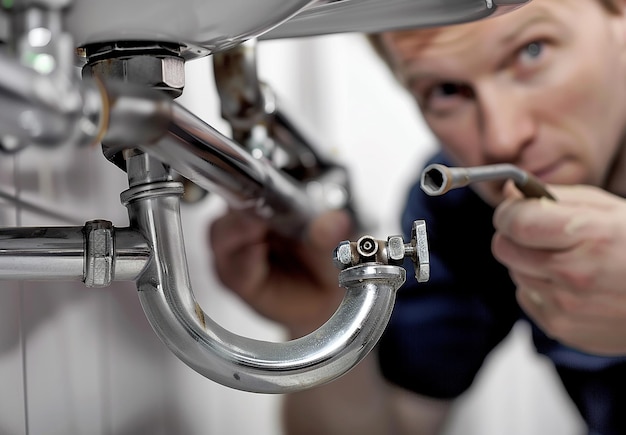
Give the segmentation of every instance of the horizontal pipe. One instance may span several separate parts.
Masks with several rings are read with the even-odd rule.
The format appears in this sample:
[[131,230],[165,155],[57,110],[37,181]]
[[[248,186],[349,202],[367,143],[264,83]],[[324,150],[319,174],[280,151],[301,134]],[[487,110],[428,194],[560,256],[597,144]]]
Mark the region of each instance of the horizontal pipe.
[[[83,281],[85,276],[85,236],[84,227],[19,227],[17,228],[0,228],[0,279],[7,280],[76,280]],[[114,280],[131,281],[135,280],[146,266],[151,256],[151,251],[144,239],[136,231],[122,228],[114,230]]]
[[84,236],[81,227],[57,227],[53,228],[27,227],[0,229],[0,275],[1,279],[24,280],[82,280],[84,265]]

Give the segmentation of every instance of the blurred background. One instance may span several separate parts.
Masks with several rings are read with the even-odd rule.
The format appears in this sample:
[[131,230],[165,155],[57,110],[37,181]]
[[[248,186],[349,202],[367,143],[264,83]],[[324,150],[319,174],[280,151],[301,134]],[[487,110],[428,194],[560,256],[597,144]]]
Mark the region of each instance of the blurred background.
[[[117,283],[105,289],[89,289],[77,282],[0,282],[0,434],[183,434],[280,435],[280,395],[263,395],[232,390],[205,379],[177,359],[154,335],[143,314],[132,283]],[[422,163],[436,144],[424,125],[416,108],[360,35],[348,34],[279,41],[265,41],[259,44],[259,76],[276,90],[283,110],[304,125],[326,152],[350,168],[357,209],[377,239],[400,233],[399,215],[407,188],[418,178]],[[489,359],[473,388],[457,403],[445,435],[543,435],[583,433],[580,420],[547,362],[534,354],[525,325],[520,324]],[[125,174],[103,157],[100,148],[65,148],[48,151],[31,148],[12,156],[0,156],[0,187],[5,195],[35,201],[64,214],[63,218],[32,212],[6,198],[0,200],[0,226],[83,225],[86,220],[101,218],[110,220],[117,226],[127,226],[127,216],[118,196],[127,187]],[[203,309],[224,327],[240,334],[273,341],[283,340],[282,328],[260,318],[217,282],[212,271],[212,255],[207,248],[207,229],[211,219],[223,211],[224,202],[211,194],[199,203],[183,205],[182,213],[187,251],[194,292]],[[220,116],[210,57],[187,62],[187,84],[180,102],[227,135],[230,130]]]

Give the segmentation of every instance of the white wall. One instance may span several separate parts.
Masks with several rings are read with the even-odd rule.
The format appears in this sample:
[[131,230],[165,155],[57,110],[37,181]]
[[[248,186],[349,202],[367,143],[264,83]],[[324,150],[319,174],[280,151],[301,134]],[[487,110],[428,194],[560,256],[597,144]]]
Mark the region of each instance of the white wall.
[[[0,434],[17,434],[171,434],[279,435],[280,396],[254,394],[228,389],[198,375],[173,356],[150,330],[139,306],[132,284],[119,284],[107,289],[87,289],[78,283],[24,283],[0,282],[0,386]],[[267,41],[260,46],[261,77],[272,84],[287,105],[318,134],[325,149],[351,168],[358,207],[370,224],[373,235],[381,237],[400,232],[397,220],[406,187],[417,177],[421,162],[434,143],[408,97],[400,90],[360,37],[351,34],[298,41]],[[492,359],[473,390],[460,403],[446,435],[531,435],[575,434],[580,423],[548,366],[531,352],[527,330],[519,327]],[[122,227],[128,222],[118,196],[126,184],[124,174],[104,159],[98,149],[64,149],[49,153],[34,148],[14,157],[0,157],[0,188],[13,191],[19,184],[24,195],[32,193],[82,221],[105,217]],[[182,211],[193,287],[200,304],[216,321],[235,332],[268,340],[282,340],[282,329],[260,318],[216,282],[209,265],[211,256],[205,243],[208,222],[225,207],[220,199],[212,196],[200,204],[184,206]],[[225,133],[228,129],[219,116],[217,99],[211,76],[210,59],[200,59],[187,64],[188,83],[182,102]],[[0,225],[50,225],[67,224],[17,209],[0,200]]]

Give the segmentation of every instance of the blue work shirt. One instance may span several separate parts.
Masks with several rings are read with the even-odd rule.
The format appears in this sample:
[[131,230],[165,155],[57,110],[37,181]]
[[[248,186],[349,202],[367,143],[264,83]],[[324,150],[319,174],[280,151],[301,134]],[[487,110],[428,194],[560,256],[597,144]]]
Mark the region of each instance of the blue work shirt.
[[[589,426],[590,433],[603,435],[626,434],[626,417],[621,416],[626,408],[626,357],[602,357],[578,351],[549,338],[524,315],[515,298],[515,288],[506,268],[496,261],[491,252],[491,242],[494,232],[492,217],[494,209],[483,201],[469,188],[454,189],[442,196],[432,197],[425,194],[417,182],[410,190],[401,223],[406,241],[410,238],[413,222],[418,219],[425,219],[430,253],[430,280],[425,283],[416,283],[412,264],[406,261],[407,281],[400,290],[391,319],[378,347],[380,365],[383,375],[392,382],[419,394],[441,399],[455,398],[469,388],[487,356],[508,334],[518,320],[528,321],[532,324],[533,341],[537,351],[552,361],[565,387]],[[446,158],[440,153],[427,163],[450,165]]]

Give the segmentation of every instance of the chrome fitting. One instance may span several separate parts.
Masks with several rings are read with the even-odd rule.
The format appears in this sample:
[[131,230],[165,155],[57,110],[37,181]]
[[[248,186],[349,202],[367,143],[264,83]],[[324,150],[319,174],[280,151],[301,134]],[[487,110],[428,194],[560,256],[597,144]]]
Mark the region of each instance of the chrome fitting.
[[128,54],[123,52],[116,53],[119,57],[104,58],[89,61],[83,68],[83,77],[90,77],[94,76],[103,78],[116,79],[127,82],[144,85],[151,88],[165,91],[175,98],[182,94],[185,83],[184,59],[180,56],[169,54],[147,55]]
[[373,237],[369,236],[364,236],[359,238],[356,244],[356,249],[359,256],[364,259],[368,259],[372,258],[377,254],[379,246],[377,241]]
[[333,253],[333,262],[338,269],[342,270],[367,263],[372,263],[401,266],[405,258],[409,258],[413,263],[415,270],[415,276],[418,282],[427,282],[430,276],[429,253],[425,220],[416,220],[413,224],[410,242],[405,244],[402,236],[389,236],[387,241],[377,240],[370,236],[363,236],[355,242],[343,241],[336,247]]
[[333,255],[333,261],[336,267],[341,270],[348,268],[352,265],[352,254],[351,243],[348,241],[342,241],[335,249]]
[[114,240],[114,228],[111,222],[104,220],[94,220],[86,223],[84,227],[85,243],[85,257],[84,282],[87,287],[108,287],[113,280],[114,274],[114,255],[115,251]]
[[399,236],[389,236],[387,243],[387,254],[390,261],[398,262],[403,260],[406,254],[406,251],[403,239]]
[[147,183],[142,185],[138,185],[130,188],[120,194],[121,203],[126,206],[135,201],[163,196],[182,196],[184,192],[184,189],[181,183],[170,181],[168,182],[161,182]]
[[407,249],[407,254],[410,253],[410,257],[413,262],[415,270],[415,277],[418,282],[425,282],[429,280],[430,275],[429,252],[425,220],[417,220],[413,222],[411,238],[410,250]]

